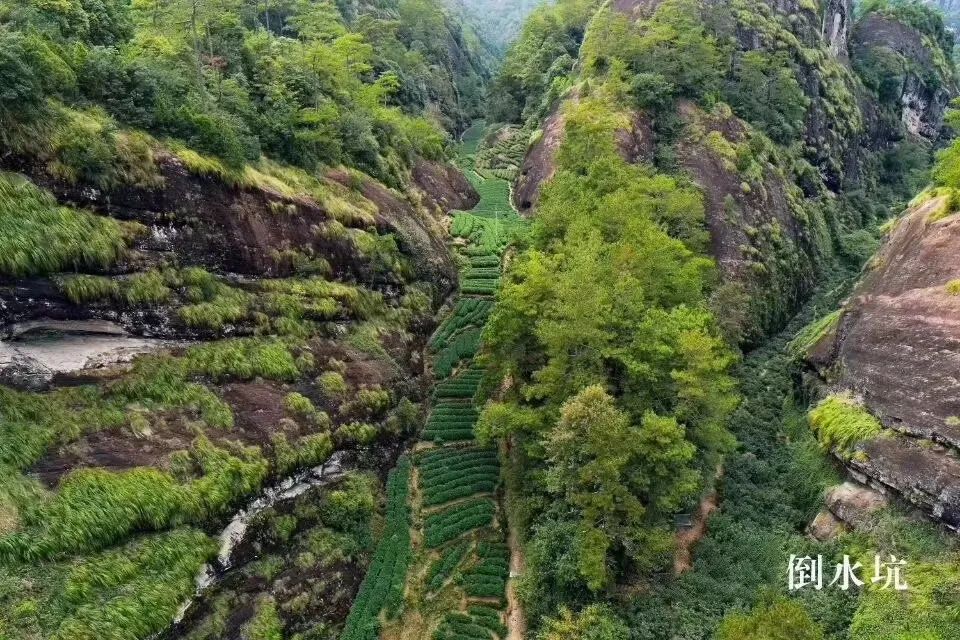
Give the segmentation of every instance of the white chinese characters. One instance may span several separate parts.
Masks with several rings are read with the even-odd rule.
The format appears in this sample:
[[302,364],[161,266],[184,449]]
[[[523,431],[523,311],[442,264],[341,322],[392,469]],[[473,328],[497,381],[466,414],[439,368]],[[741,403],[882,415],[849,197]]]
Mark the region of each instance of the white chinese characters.
[[[824,560],[822,555],[814,556],[798,556],[791,553],[788,569],[788,590],[793,591],[809,588],[820,590],[824,589]],[[874,571],[870,582],[881,590],[892,589],[903,592],[909,588],[903,573],[907,562],[890,553],[886,562],[879,553],[874,559]],[[835,587],[845,592],[852,587],[862,587],[865,582],[857,575],[863,568],[861,563],[852,560],[849,555],[844,555],[842,561],[834,565],[833,577],[826,587]]]

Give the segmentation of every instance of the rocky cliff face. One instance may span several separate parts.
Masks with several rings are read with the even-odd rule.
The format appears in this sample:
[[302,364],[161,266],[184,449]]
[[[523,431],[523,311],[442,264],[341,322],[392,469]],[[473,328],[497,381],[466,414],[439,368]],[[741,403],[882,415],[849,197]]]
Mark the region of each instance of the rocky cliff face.
[[[743,330],[748,341],[780,325],[815,286],[817,267],[839,241],[836,235],[858,227],[862,213],[838,203],[846,192],[873,188],[878,181],[876,157],[893,152],[904,141],[924,147],[940,139],[945,107],[956,90],[951,67],[942,64],[942,46],[916,28],[889,16],[870,14],[856,22],[849,0],[830,0],[819,9],[799,0],[719,0],[704,10],[704,23],[721,41],[729,37],[735,42],[731,66],[750,52],[786,53],[807,104],[801,127],[790,144],[765,142],[743,114],[722,107],[708,114],[688,101],[680,104],[676,114],[683,132],[657,136],[656,116],[637,110],[630,115],[632,130],[619,132],[616,142],[622,156],[632,162],[653,162],[659,146],[672,146],[667,155],[704,191],[712,251],[726,280],[749,296],[754,325]],[[514,203],[522,212],[535,210],[542,184],[554,176],[557,151],[564,139],[564,106],[578,101],[580,88],[576,85],[545,119],[527,154],[514,187]],[[649,19],[663,2],[626,0],[614,4],[612,9],[634,20]],[[890,53],[899,67],[880,73],[886,79],[881,88],[873,82],[876,59]]]
[[[470,208],[479,197],[461,173],[444,164],[422,161],[416,165],[408,196],[389,189],[366,176],[334,170],[321,181],[327,200],[283,192],[283,188],[234,186],[215,176],[196,175],[173,155],[158,159],[163,185],[154,187],[126,186],[104,191],[91,185],[71,184],[54,178],[39,165],[8,161],[7,168],[22,171],[62,202],[110,217],[142,224],[149,232],[132,244],[126,258],[101,275],[121,283],[161,268],[194,266],[225,275],[240,289],[255,291],[258,279],[302,276],[315,268],[335,280],[362,283],[399,294],[404,286],[394,273],[384,270],[363,242],[377,235],[395,237],[399,251],[412,266],[412,278],[431,283],[437,302],[447,296],[456,285],[457,271],[446,248],[439,217],[448,210]],[[180,301],[144,306],[111,298],[77,301],[60,284],[61,273],[46,277],[17,278],[0,276],[0,335],[17,333],[17,325],[44,320],[110,320],[134,335],[169,338],[199,338],[220,335],[249,335],[256,331],[256,319],[251,315],[212,330],[189,326],[177,312]]]
[[853,57],[864,73],[870,73],[869,66],[882,65],[890,70],[881,86],[877,86],[874,96],[880,107],[889,109],[896,120],[900,122],[905,134],[933,141],[940,137],[944,113],[950,100],[957,92],[956,80],[944,53],[931,38],[917,29],[894,18],[871,12],[856,24],[851,35],[850,44]]
[[849,0],[827,0],[823,8],[823,17],[821,33],[821,37],[827,45],[831,54],[837,57],[846,57],[849,53],[848,42],[853,15],[852,4]]
[[858,444],[854,455],[841,457],[856,479],[905,498],[954,528],[960,527],[960,384],[956,375],[960,362],[960,267],[955,258],[960,242],[960,219],[956,214],[941,219],[946,203],[943,198],[933,198],[909,211],[897,224],[845,305],[839,317],[805,355],[821,391],[850,393],[882,424],[883,432]]

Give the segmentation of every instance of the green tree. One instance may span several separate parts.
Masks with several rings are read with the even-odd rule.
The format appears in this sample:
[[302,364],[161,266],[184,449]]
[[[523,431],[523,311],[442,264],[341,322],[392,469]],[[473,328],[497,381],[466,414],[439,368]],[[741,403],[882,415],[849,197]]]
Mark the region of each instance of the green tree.
[[726,93],[726,98],[737,113],[761,129],[776,141],[786,143],[796,138],[802,131],[809,101],[798,81],[788,56],[783,51],[772,54],[761,51],[747,51],[735,63],[734,77]]
[[674,419],[657,416],[651,412],[645,415],[639,428],[631,425],[628,415],[617,408],[612,397],[598,384],[584,389],[562,406],[557,426],[546,434],[544,444],[547,460],[546,483],[549,490],[575,509],[580,521],[577,539],[580,548],[580,570],[590,588],[596,590],[605,586],[608,578],[608,554],[623,548],[641,567],[650,568],[656,565],[668,544],[657,532],[649,531],[644,527],[647,510],[670,511],[697,489],[698,475],[690,466],[695,454],[695,447],[685,440],[683,431]]
[[542,632],[537,636],[538,640],[627,640],[629,636],[629,629],[608,607],[601,605],[590,605],[578,613],[574,614],[568,608],[561,608],[558,617],[547,620]]
[[723,621],[714,636],[715,640],[822,640],[824,636],[823,630],[812,620],[803,605],[795,601],[779,598],[759,604],[750,614],[739,613],[728,615]]

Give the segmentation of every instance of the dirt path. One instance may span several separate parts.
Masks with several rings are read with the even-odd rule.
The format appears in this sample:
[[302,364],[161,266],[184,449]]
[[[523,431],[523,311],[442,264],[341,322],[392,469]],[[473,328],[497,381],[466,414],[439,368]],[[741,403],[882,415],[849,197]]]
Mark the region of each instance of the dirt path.
[[[510,577],[507,588],[507,617],[508,633],[507,640],[524,640],[526,633],[526,619],[521,602],[516,593],[516,578],[523,574],[525,563],[523,549],[514,522],[509,516],[509,510],[507,509],[509,529],[508,538],[508,543],[510,551]],[[515,489],[510,482],[506,482],[505,504],[510,504],[512,494]],[[511,443],[508,439],[501,456],[506,460],[509,460],[512,452]]]
[[509,545],[511,553],[510,564],[510,572],[511,578],[508,583],[507,594],[507,620],[509,632],[507,640],[524,640],[526,632],[526,621],[521,602],[516,593],[516,583],[513,578],[518,577],[522,573],[524,565],[524,559],[521,546],[518,542],[515,530],[511,527],[509,538]]
[[[692,561],[693,549],[706,533],[709,517],[718,507],[719,496],[715,487],[708,495],[703,498],[699,504],[694,524],[691,528],[679,531],[676,535],[676,548],[673,566],[674,574],[679,576],[692,568]],[[718,467],[714,481],[715,486],[724,473],[722,467]]]

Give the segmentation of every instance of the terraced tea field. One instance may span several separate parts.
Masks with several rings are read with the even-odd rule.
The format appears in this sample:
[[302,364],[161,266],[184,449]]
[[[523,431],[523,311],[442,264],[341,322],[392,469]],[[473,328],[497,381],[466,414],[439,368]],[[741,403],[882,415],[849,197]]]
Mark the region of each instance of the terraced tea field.
[[481,127],[469,130],[461,149],[461,163],[482,198],[473,211],[456,213],[450,230],[462,259],[460,297],[432,337],[428,349],[435,381],[430,414],[411,459],[413,468],[411,487],[413,517],[412,562],[407,577],[405,610],[398,620],[386,623],[381,637],[390,640],[501,640],[507,637],[505,610],[509,562],[504,519],[498,496],[501,480],[499,454],[495,447],[482,446],[475,440],[474,427],[478,418],[477,393],[486,372],[475,360],[484,327],[491,312],[500,279],[502,254],[519,232],[524,233],[527,224],[511,206],[508,182],[474,171],[472,165]]

